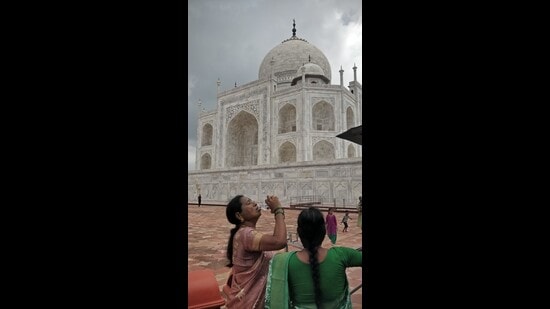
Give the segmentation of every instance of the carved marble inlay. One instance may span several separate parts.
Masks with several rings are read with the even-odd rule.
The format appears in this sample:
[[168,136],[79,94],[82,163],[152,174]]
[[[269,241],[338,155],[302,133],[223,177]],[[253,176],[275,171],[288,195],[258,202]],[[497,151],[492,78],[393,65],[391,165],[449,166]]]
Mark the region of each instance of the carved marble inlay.
[[277,148],[280,149],[281,145],[285,143],[285,142],[289,142],[293,144],[295,147],[297,143],[296,144],[296,139],[294,138],[285,138],[283,139],[279,139],[277,142]]
[[311,136],[312,144],[313,145],[320,141],[325,141],[331,144],[333,144],[333,138],[325,137],[313,136],[312,138]]
[[331,176],[336,177],[347,177],[347,169],[334,169],[333,171],[333,175]]
[[279,112],[280,110],[284,105],[289,104],[295,107],[296,109],[296,99],[291,99],[293,100],[290,100],[279,102],[278,107]]
[[335,101],[334,97],[312,97],[312,106],[313,106],[317,103],[321,101],[324,101],[330,104],[334,107],[335,105]]
[[286,71],[274,73],[274,75],[277,81],[280,82],[291,80],[295,77],[298,76],[297,71],[298,70],[288,70]]
[[241,111],[246,111],[256,116],[257,119],[259,119],[259,101],[261,100],[257,99],[259,100],[255,100],[231,106],[226,109],[227,110],[226,117],[226,121],[229,121],[236,115]]
[[258,87],[258,88],[248,91],[244,91],[246,92],[239,94],[241,95],[233,95],[226,97],[222,100],[220,100],[220,104],[224,105],[227,104],[231,103],[250,99],[250,98],[255,96],[264,94],[264,96],[267,92],[267,89],[264,87]]
[[316,190],[315,188],[316,193],[315,195],[322,198],[324,202],[328,202],[330,197],[330,184],[327,182],[316,182],[315,187],[316,185]]

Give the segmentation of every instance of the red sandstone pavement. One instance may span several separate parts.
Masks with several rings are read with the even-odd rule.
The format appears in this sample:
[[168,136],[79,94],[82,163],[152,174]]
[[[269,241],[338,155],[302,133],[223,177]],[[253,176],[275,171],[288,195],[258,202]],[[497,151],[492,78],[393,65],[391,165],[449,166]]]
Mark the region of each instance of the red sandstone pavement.
[[[225,206],[210,206],[204,205],[199,208],[194,204],[189,204],[188,215],[188,271],[203,269],[209,269],[213,270],[221,290],[227,279],[229,268],[224,266],[227,262],[225,255],[229,232],[233,225],[228,222],[225,215]],[[349,232],[345,233],[340,232],[344,226],[340,225],[336,245],[354,248],[362,247],[362,233],[356,222],[357,214],[352,212],[351,217]],[[257,224],[257,230],[264,233],[273,233],[274,224],[273,215],[266,210],[260,218]],[[300,210],[285,209],[287,231],[292,233],[292,239],[296,240],[296,223]],[[347,268],[348,281],[351,289],[359,286],[362,282],[362,267]],[[362,300],[363,288],[359,288],[352,296],[353,308],[362,308]],[[327,248],[331,247],[330,241],[326,237],[323,246]],[[300,249],[291,245],[288,251],[295,251]],[[336,213],[338,221],[344,213]]]

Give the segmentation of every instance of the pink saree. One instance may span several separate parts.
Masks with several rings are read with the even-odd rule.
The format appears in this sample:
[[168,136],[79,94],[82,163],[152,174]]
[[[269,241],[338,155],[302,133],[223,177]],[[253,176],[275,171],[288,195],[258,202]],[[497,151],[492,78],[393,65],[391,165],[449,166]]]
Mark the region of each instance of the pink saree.
[[240,309],[245,308],[264,308],[264,299],[269,263],[275,252],[265,252],[259,251],[259,245],[262,234],[249,227],[241,227],[235,235],[233,242],[233,264],[232,271],[227,283],[229,290],[227,297],[226,308],[236,308]]

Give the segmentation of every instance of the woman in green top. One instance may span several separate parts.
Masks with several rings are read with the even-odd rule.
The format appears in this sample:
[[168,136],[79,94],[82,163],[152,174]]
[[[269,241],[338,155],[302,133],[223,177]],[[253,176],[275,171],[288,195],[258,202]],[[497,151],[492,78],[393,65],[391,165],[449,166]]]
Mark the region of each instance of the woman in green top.
[[325,248],[321,246],[325,233],[325,223],[322,213],[316,208],[312,207],[301,212],[298,218],[298,234],[305,249],[300,251],[288,253],[282,253],[275,255],[271,263],[268,275],[268,282],[266,288],[266,308],[351,308],[351,301],[346,272],[347,267],[362,266],[362,252],[351,248],[339,247]]

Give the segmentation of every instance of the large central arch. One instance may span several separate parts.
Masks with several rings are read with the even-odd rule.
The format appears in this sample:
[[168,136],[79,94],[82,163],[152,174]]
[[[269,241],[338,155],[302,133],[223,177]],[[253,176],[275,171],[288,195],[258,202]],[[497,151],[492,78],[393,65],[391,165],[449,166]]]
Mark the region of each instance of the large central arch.
[[225,155],[226,167],[233,167],[257,165],[258,151],[258,123],[255,117],[251,114],[242,110],[229,122],[226,138],[226,151]]

